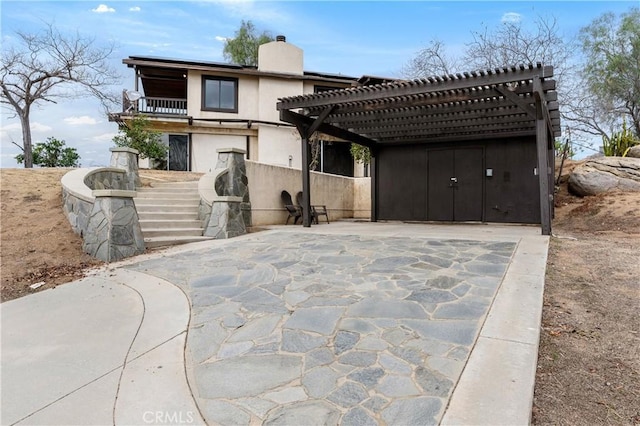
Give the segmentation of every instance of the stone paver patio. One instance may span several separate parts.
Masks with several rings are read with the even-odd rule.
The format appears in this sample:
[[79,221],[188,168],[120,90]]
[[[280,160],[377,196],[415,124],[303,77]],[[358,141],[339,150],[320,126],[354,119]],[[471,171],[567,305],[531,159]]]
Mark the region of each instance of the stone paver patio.
[[438,424],[463,369],[516,247],[514,240],[490,241],[387,236],[329,235],[300,232],[269,231],[212,248],[169,255],[134,264],[128,268],[161,277],[181,287],[192,301],[192,315],[189,331],[187,364],[192,390],[200,411],[209,423],[232,424]]

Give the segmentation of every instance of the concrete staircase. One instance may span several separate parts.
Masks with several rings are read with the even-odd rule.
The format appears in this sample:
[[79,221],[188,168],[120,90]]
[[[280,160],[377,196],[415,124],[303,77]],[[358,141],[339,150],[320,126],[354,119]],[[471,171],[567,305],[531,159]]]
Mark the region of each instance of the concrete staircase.
[[137,195],[134,200],[145,242],[146,248],[151,248],[207,240],[212,238],[203,236],[203,223],[197,218],[199,202],[198,181],[190,182],[162,183],[154,183],[154,187],[145,187],[137,189]]

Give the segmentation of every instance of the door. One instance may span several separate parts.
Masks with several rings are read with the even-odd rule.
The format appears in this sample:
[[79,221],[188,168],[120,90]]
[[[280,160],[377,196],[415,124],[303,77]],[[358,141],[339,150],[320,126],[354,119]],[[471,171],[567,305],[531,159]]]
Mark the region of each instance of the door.
[[433,150],[428,152],[428,220],[443,221],[481,221],[483,208],[483,148],[462,148],[458,149]]
[[189,160],[188,155],[189,151],[188,146],[188,135],[171,135],[170,133],[169,138],[168,169],[169,170],[184,171],[188,171]]

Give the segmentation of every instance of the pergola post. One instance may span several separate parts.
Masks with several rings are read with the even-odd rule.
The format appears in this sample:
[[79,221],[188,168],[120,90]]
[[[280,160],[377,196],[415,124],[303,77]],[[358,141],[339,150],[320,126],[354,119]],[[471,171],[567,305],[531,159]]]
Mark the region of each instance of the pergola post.
[[547,120],[548,114],[545,114],[546,105],[544,105],[544,96],[540,96],[543,92],[539,76],[533,79],[533,90],[536,103],[536,138],[537,156],[540,206],[542,235],[551,235],[551,210],[550,205],[551,201],[549,196],[550,192],[548,172],[549,167],[548,158],[548,151],[549,136]]
[[310,191],[310,180],[309,157],[309,138],[306,132],[300,132],[301,138],[302,160],[302,190],[303,194],[302,201],[302,209],[303,227],[311,227],[311,214]]
[[377,222],[378,218],[378,211],[377,198],[378,190],[377,167],[377,150],[373,148],[370,148],[371,157],[370,158],[370,171],[371,193],[371,222]]

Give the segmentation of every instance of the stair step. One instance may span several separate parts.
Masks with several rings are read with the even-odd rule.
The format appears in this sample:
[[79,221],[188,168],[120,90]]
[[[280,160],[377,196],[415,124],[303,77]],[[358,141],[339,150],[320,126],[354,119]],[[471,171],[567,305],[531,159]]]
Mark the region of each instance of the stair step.
[[166,211],[166,206],[162,206],[162,210],[149,212],[150,211],[142,211],[138,210],[138,216],[140,221],[159,220],[197,220],[197,209],[193,209],[193,211],[181,212],[183,211],[174,212],[176,211]]
[[140,220],[139,222],[144,234],[146,229],[187,229],[202,228],[202,221],[195,219],[189,219],[185,220]]
[[151,187],[151,188],[160,187],[178,187],[193,188],[197,188],[199,184],[199,180],[195,180],[193,181],[171,182],[154,182]]
[[138,205],[163,205],[167,206],[178,205],[193,205],[195,206],[199,205],[199,198],[187,199],[161,198],[134,198],[134,202]]
[[165,213],[163,212],[172,213],[188,213],[197,214],[198,210],[198,205],[178,204],[169,205],[161,204],[143,204],[135,203],[138,213]]
[[189,181],[187,182],[155,182],[149,187],[139,188],[134,199],[146,247],[149,248],[180,244],[211,239],[212,238],[202,236],[204,230],[202,221],[198,217],[200,198],[198,190],[199,181]]
[[197,192],[193,193],[175,192],[168,193],[162,192],[142,192],[138,191],[136,195],[135,199],[160,199],[183,200],[199,200],[199,195]]
[[146,188],[141,188],[137,189],[137,193],[171,193],[182,194],[187,193],[197,195],[198,193],[197,188],[190,188],[170,187],[166,187],[150,188],[144,187]]
[[170,236],[177,237],[181,237],[202,236],[204,230],[205,229],[201,227],[195,228],[150,228],[142,229],[143,236],[144,238],[151,237],[166,237]]
[[154,248],[196,242],[211,240],[213,239],[212,237],[196,236],[192,236],[188,237],[150,237],[144,239],[146,248]]

